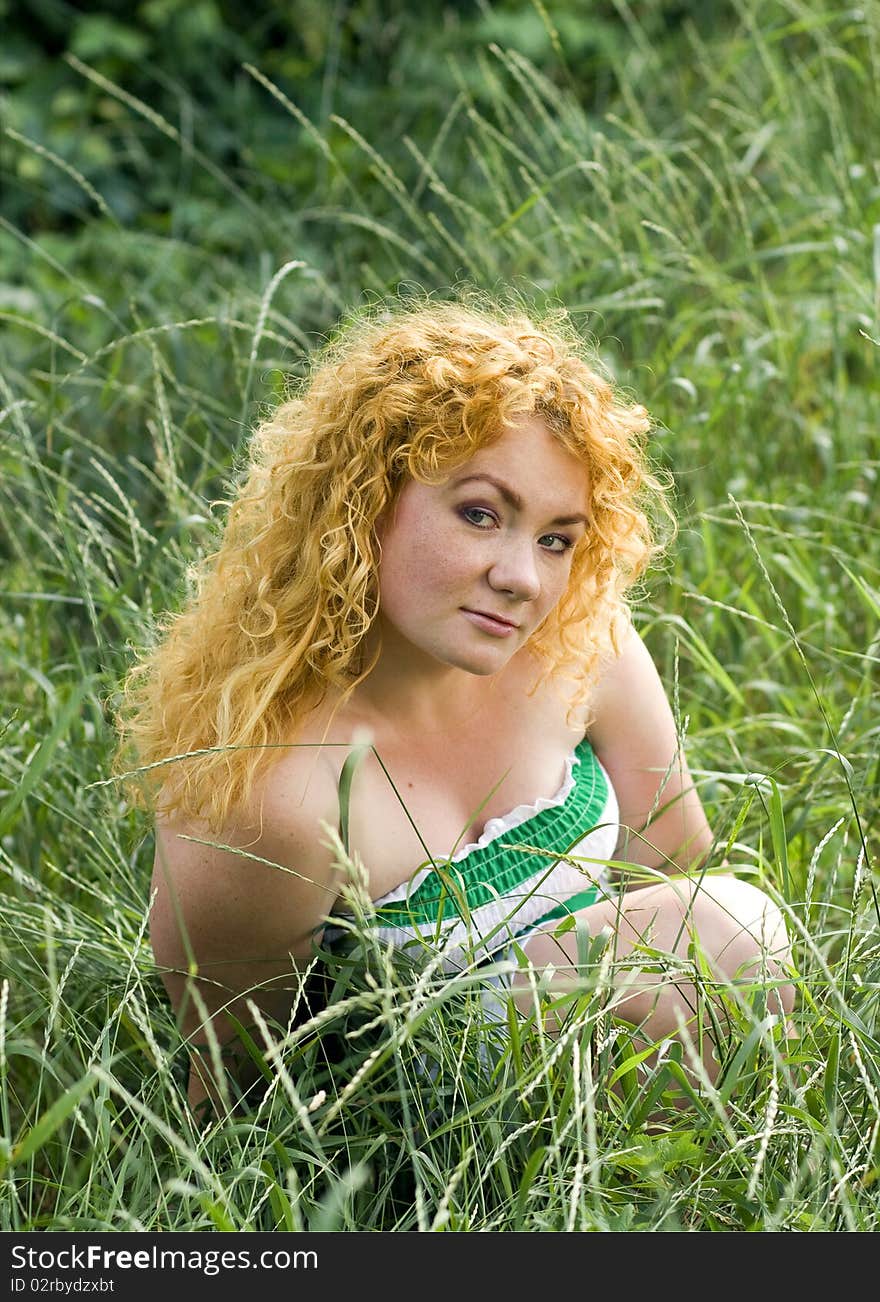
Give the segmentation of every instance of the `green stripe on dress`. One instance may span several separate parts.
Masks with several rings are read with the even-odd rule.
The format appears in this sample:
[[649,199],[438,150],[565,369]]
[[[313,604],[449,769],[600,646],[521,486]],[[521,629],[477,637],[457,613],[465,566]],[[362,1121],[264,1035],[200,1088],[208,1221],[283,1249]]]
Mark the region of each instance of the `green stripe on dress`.
[[578,911],[596,903],[603,897],[603,891],[601,886],[597,884],[589,888],[579,892],[560,903],[536,920],[528,924],[519,935],[532,931],[540,927],[546,922],[572,915]]
[[[580,762],[573,769],[574,784],[564,802],[540,811],[487,845],[474,850],[458,863],[450,860],[439,862],[409,898],[387,904],[376,910],[375,922],[380,926],[435,925],[442,915],[464,917],[483,905],[514,892],[517,888],[540,874],[535,859],[553,859],[565,854],[590,832],[605,808],[608,792],[607,780],[588,741],[584,739],[574,750]],[[542,854],[538,855],[526,849],[508,848],[514,836],[520,846],[536,847]],[[552,863],[547,863],[547,873],[552,870]]]

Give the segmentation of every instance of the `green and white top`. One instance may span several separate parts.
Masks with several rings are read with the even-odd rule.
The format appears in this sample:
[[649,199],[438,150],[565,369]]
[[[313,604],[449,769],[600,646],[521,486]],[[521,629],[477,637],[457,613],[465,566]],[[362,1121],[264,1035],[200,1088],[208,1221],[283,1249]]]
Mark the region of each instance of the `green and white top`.
[[[605,894],[602,869],[613,856],[619,830],[618,804],[610,778],[585,737],[567,758],[565,777],[556,795],[518,806],[505,815],[488,820],[479,839],[444,859],[425,862],[404,882],[374,902],[370,925],[379,940],[407,952],[416,959],[443,951],[443,968],[452,972],[495,957],[514,940],[520,941],[543,924],[594,903]],[[324,940],[331,948],[351,933],[350,928],[326,926]],[[351,914],[337,913],[331,916],[350,918]]]

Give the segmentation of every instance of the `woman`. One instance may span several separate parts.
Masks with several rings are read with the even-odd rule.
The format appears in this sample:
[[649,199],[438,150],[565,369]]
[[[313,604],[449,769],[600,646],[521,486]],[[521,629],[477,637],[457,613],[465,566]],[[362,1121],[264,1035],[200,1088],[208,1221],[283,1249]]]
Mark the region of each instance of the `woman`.
[[[617,1012],[652,1042],[674,1034],[700,1042],[707,1073],[718,1071],[711,1040],[697,1024],[692,944],[697,941],[711,976],[723,985],[759,973],[777,1010],[791,1010],[792,990],[781,978],[789,945],[779,910],[760,890],[731,876],[684,877],[706,861],[713,841],[652,659],[630,621],[625,595],[655,551],[647,510],[669,513],[642,449],[648,418],[601,377],[564,326],[452,304],[427,304],[348,330],[320,359],[298,397],[282,405],[253,438],[249,470],[231,510],[220,550],[203,567],[197,592],[129,678],[123,724],[158,807],[151,941],[184,1032],[191,1040],[190,1103],[217,1095],[218,1047],[241,1059],[237,1024],[252,1022],[246,999],[283,1023],[316,943],[337,944],[348,936],[345,859],[325,829],[342,827],[350,854],[363,863],[379,935],[399,946],[441,952],[445,969],[480,970],[518,945],[530,963],[509,978],[514,1000],[529,1009],[534,971],[554,967],[558,983],[577,979],[576,932],[557,923],[571,913],[595,933],[607,928],[619,963]],[[634,953],[644,944],[679,958],[677,978],[642,971]],[[609,889],[609,863],[634,866],[621,890]],[[495,964],[485,983],[503,985]]]

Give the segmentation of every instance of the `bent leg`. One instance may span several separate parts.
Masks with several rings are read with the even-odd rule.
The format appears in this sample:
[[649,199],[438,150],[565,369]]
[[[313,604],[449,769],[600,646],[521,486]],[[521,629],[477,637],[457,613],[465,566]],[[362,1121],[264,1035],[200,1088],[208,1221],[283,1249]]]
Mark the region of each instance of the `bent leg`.
[[[650,1044],[672,1036],[680,1038],[683,1023],[712,1081],[718,1073],[712,1027],[720,1024],[723,1030],[727,1015],[721,993],[742,986],[744,995],[759,985],[766,990],[767,1010],[788,1016],[793,1008],[794,992],[784,973],[790,958],[790,945],[781,911],[763,891],[745,881],[729,875],[679,879],[627,892],[583,909],[575,916],[585,921],[593,937],[603,929],[609,930],[614,995],[612,1012],[638,1027]],[[551,924],[529,936],[522,948],[539,973],[553,969],[552,990],[578,989],[577,938],[572,930],[555,937]],[[515,1002],[523,1012],[533,1010],[528,974],[516,973],[513,985]]]

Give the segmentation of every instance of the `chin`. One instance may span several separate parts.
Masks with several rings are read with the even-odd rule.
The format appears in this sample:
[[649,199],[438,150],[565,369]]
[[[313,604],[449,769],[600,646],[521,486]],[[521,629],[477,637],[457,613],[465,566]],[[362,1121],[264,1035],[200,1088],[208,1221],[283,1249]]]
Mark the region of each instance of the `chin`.
[[489,656],[480,657],[463,653],[457,656],[452,654],[447,658],[447,664],[476,676],[491,676],[501,671],[509,662],[511,655],[493,657]]

